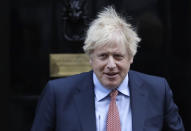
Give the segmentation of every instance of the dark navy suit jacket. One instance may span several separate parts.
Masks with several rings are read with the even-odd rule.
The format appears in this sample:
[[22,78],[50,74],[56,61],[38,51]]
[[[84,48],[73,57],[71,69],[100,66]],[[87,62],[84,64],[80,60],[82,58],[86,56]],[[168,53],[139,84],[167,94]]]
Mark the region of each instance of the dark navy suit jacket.
[[[93,78],[92,71],[80,74],[64,78],[49,81],[40,98],[37,108],[35,117],[31,131],[96,131],[96,121],[95,112],[94,95],[94,91]],[[163,131],[161,130],[170,131],[184,131],[183,124],[181,118],[178,113],[178,109],[173,100],[172,93],[165,79],[160,77],[152,76],[137,72],[133,71],[129,71],[129,77],[130,97],[132,116],[132,125],[133,131]]]

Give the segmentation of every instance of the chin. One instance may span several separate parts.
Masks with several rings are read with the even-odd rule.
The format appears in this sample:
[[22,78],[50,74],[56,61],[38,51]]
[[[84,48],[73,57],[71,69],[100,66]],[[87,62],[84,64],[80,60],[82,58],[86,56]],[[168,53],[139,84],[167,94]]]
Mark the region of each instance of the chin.
[[104,86],[109,89],[116,89],[118,86],[118,84],[105,84]]

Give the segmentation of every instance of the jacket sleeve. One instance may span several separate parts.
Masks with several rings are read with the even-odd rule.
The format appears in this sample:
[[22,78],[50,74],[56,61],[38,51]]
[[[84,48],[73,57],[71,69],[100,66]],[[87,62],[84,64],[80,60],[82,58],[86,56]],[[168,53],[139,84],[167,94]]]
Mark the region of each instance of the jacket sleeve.
[[50,85],[50,81],[44,89],[42,93],[38,102],[35,114],[35,116],[31,130],[32,131],[53,131],[55,127],[55,97],[54,88]]
[[176,104],[174,102],[173,98],[173,94],[166,80],[164,80],[165,86],[165,98],[166,96],[165,103],[165,112],[164,116],[165,114],[164,121],[165,121],[164,125],[167,129],[169,131],[184,131],[184,126],[181,118],[178,112],[178,108]]

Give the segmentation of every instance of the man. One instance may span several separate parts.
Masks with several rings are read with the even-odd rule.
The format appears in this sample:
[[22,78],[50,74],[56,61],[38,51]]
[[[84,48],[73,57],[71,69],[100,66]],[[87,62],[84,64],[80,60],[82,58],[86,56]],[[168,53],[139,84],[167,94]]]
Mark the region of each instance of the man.
[[163,130],[178,131],[184,131],[182,120],[178,113],[178,109],[173,100],[171,91],[165,79],[140,73],[133,71],[129,71],[130,66],[137,51],[137,47],[140,40],[136,33],[128,23],[116,13],[112,7],[108,7],[97,16],[99,17],[92,22],[88,30],[84,46],[84,50],[89,57],[93,71],[88,72],[64,78],[49,81],[41,96],[37,109],[32,129],[32,131],[114,131],[159,131]]

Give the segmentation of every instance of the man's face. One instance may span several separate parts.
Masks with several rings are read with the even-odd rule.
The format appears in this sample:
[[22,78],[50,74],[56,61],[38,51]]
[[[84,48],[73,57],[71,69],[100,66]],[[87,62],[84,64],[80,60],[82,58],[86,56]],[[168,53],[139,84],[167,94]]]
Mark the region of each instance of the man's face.
[[115,44],[108,45],[102,46],[104,47],[99,47],[94,50],[90,56],[90,63],[97,77],[102,84],[104,86],[111,89],[116,88],[119,86],[124,79],[128,72],[130,67],[131,62],[132,64],[132,59],[129,58],[128,53],[126,49],[123,45],[117,44],[113,43]]

